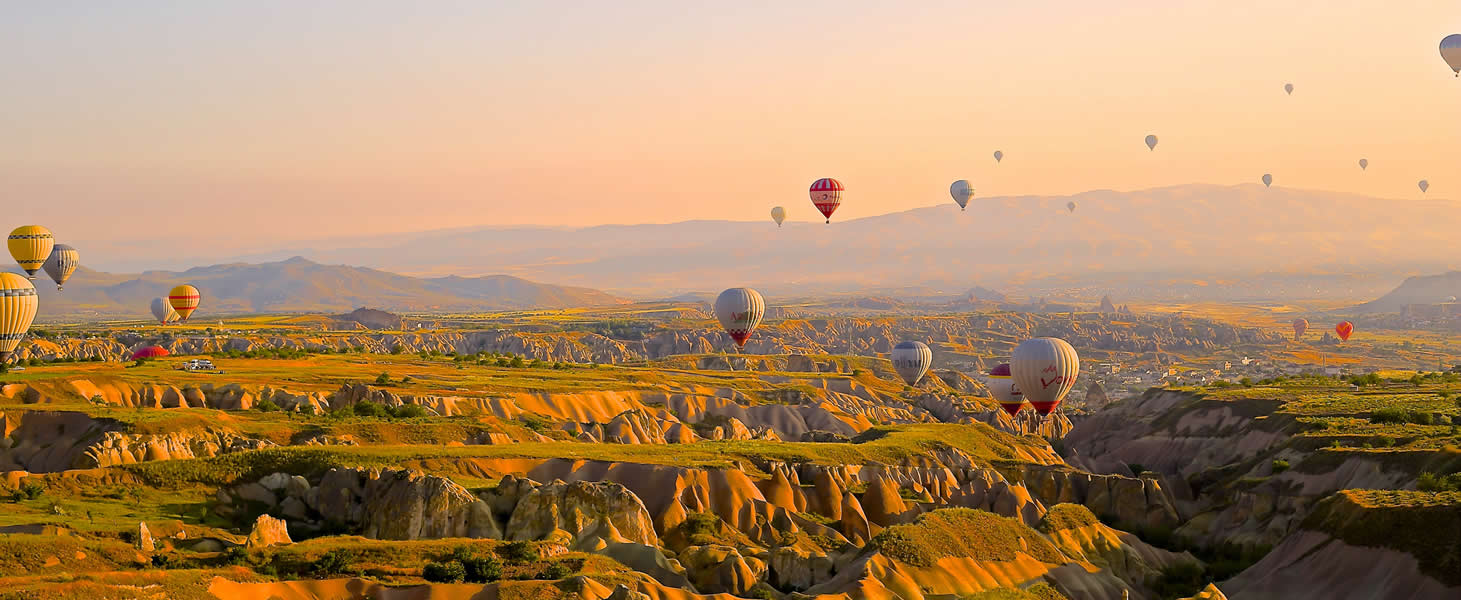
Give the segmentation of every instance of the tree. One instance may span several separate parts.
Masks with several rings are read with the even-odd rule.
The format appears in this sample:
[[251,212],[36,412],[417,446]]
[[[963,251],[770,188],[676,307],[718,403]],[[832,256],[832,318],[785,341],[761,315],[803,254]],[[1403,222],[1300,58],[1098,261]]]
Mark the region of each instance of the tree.
[[390,385],[391,379],[388,372],[381,372],[375,380],[376,385]]

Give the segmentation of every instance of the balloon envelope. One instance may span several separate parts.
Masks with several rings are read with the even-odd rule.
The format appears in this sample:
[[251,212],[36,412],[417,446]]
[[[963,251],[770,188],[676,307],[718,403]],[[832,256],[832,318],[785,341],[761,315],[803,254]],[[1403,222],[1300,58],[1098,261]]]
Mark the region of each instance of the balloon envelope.
[[4,364],[20,343],[28,330],[36,314],[38,305],[35,287],[27,279],[14,273],[0,272],[0,364]]
[[49,258],[54,246],[54,238],[51,232],[43,227],[35,225],[28,225],[15,228],[10,234],[7,243],[10,254],[28,275],[30,279],[34,279],[35,273],[41,269],[45,261]]
[[1358,161],[1358,163],[1362,170],[1366,170],[1369,163],[1368,159],[1363,158]]
[[954,182],[950,187],[950,194],[958,205],[963,209],[965,208],[975,192],[971,184],[966,180],[961,179]]
[[993,155],[997,162],[998,162],[1002,161],[1003,153],[1002,151],[995,151]]
[[1305,319],[1299,318],[1293,321],[1292,324],[1295,335],[1295,340],[1299,339],[1306,331],[1309,326],[1309,322]]
[[1050,415],[1073,387],[1079,372],[1079,358],[1072,346],[1063,340],[1056,338],[1043,337],[1027,340],[1015,348],[1011,363],[1011,373],[1015,383],[1040,415]]
[[1428,190],[1429,184],[1427,180],[1421,180],[1418,182],[1418,186],[1423,193],[1424,193]]
[[199,291],[195,286],[183,284],[176,287],[171,290],[168,297],[169,304],[177,313],[181,321],[186,321],[199,305],[201,301],[201,296]]
[[810,198],[820,213],[827,219],[827,223],[830,223],[830,217],[840,205],[844,187],[839,181],[829,178],[817,179],[810,187],[809,192]]
[[1077,209],[1077,204],[1073,201],[1069,201],[1066,206],[1069,212],[1073,213]]
[[163,347],[154,345],[141,348],[133,352],[131,356],[131,360],[139,360],[165,357],[171,353]]
[[1294,85],[1290,83],[1286,83],[1284,87],[1284,91],[1285,90],[1287,94],[1291,95],[1294,89]]
[[1343,321],[1336,325],[1335,331],[1341,339],[1343,341],[1347,341],[1351,336],[1355,327],[1350,321]]
[[780,206],[776,206],[771,211],[771,215],[774,221],[780,226],[786,218],[786,212],[784,208]]
[[915,385],[928,370],[931,365],[932,359],[931,349],[925,343],[914,341],[906,341],[895,346],[890,356],[895,372],[909,385]]
[[1461,34],[1454,34],[1444,37],[1440,44],[1440,52],[1447,65],[1451,67],[1458,77],[1461,77]]
[[62,290],[64,284],[74,272],[79,264],[79,254],[73,247],[63,244],[56,244],[43,266],[44,269],[57,285],[58,290]]
[[1018,414],[1023,407],[1024,401],[1023,395],[1012,379],[1009,363],[1003,363],[990,370],[989,377],[989,389],[993,397],[1000,405],[1003,410],[1012,417]]
[[1145,138],[1145,142],[1149,149],[1153,151],[1158,142],[1157,136],[1153,135],[1147,135]]
[[1273,179],[1271,174],[1264,174],[1261,179],[1265,186],[1267,187],[1271,186]]
[[763,297],[755,290],[748,288],[731,288],[722,292],[718,297],[714,306],[715,315],[726,332],[736,343],[738,347],[743,347],[764,316],[765,306]]
[[181,318],[175,310],[170,305],[167,298],[163,297],[157,297],[152,300],[150,307],[151,313],[158,322],[164,324],[178,320]]

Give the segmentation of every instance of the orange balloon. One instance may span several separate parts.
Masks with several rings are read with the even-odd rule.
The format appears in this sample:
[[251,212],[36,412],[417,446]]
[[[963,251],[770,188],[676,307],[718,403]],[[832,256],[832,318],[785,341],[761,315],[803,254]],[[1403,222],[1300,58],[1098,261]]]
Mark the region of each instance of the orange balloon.
[[1347,341],[1351,336],[1355,327],[1350,321],[1343,321],[1336,325],[1335,331],[1338,334],[1342,341]]

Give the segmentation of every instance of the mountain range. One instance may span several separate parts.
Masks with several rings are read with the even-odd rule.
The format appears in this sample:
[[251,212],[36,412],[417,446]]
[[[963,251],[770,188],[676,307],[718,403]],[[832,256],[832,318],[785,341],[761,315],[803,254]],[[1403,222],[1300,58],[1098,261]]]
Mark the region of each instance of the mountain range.
[[1451,271],[1442,274],[1410,277],[1392,291],[1377,299],[1357,306],[1352,310],[1359,313],[1391,313],[1401,311],[1406,305],[1415,304],[1431,305],[1446,302],[1454,302],[1454,298],[1461,297],[1461,271]]
[[201,289],[204,313],[335,312],[365,306],[402,311],[484,311],[534,308],[545,309],[615,304],[624,300],[594,289],[543,284],[505,275],[462,277],[417,278],[368,268],[320,264],[298,257],[282,261],[259,264],[223,264],[189,269],[183,272],[151,271],[140,274],[111,274],[80,267],[60,293],[42,273],[37,279],[41,319],[66,315],[147,316],[149,302],[181,283],[189,283]]

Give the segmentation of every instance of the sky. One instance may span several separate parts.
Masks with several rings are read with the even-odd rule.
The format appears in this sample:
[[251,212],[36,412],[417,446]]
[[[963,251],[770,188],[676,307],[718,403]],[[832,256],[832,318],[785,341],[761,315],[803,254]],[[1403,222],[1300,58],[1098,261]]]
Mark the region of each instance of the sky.
[[[835,219],[851,219],[947,202],[950,181],[970,178],[979,196],[1076,193],[1094,189],[1130,190],[1189,183],[1246,184],[1272,172],[1275,185],[1362,193],[1397,202],[1420,197],[1416,181],[1430,179],[1430,196],[1461,198],[1461,87],[1436,50],[1441,37],[1461,31],[1461,5],[1454,0],[1343,1],[1159,0],[984,2],[786,2],[614,1],[401,3],[388,1],[118,2],[0,2],[0,227],[44,223],[63,240],[179,240],[181,245],[257,246],[299,240],[477,226],[659,223],[698,219],[766,220],[771,206],[786,205],[792,221],[815,218],[805,188],[817,177],[837,177],[849,190]],[[1149,132],[1162,140],[1153,153],[1142,142]]]

